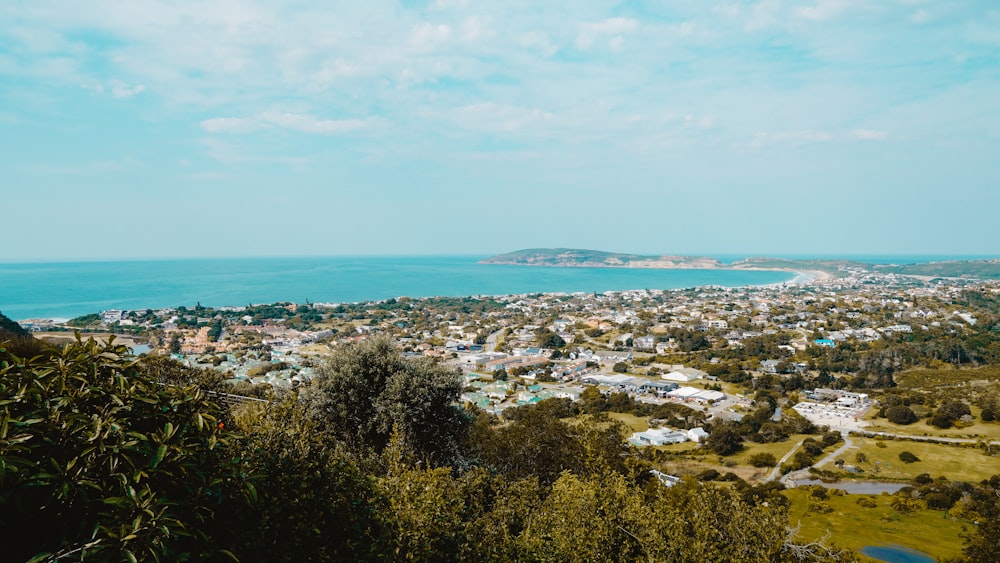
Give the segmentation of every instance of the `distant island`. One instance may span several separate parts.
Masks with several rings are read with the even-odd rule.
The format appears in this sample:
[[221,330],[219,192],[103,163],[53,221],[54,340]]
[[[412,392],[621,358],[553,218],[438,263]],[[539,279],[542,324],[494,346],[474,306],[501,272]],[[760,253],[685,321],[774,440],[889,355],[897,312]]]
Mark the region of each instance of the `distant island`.
[[852,271],[862,271],[885,274],[892,274],[930,278],[955,278],[1000,279],[1000,259],[943,261],[901,264],[876,264],[844,259],[798,259],[755,257],[737,260],[730,265],[708,256],[646,255],[608,252],[596,250],[557,248],[537,248],[519,250],[486,258],[478,263],[529,266],[600,268],[700,269],[737,269],[776,270],[798,272],[815,272],[838,277]]

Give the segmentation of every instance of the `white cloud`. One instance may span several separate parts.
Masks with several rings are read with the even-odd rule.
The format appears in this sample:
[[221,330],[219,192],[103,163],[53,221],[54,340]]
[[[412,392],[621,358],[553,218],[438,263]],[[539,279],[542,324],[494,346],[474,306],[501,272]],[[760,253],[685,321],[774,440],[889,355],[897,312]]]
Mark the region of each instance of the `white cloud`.
[[333,134],[353,132],[368,127],[374,123],[374,119],[354,119],[340,120],[322,119],[310,114],[302,114],[271,112],[265,112],[255,116],[239,118],[233,117],[222,117],[203,120],[200,124],[204,130],[214,133],[246,133],[265,129],[278,128],[317,134]]
[[551,124],[556,116],[548,112],[533,108],[526,108],[489,102],[461,106],[450,113],[450,118],[455,124],[463,129],[490,132],[510,132],[517,131],[540,125]]
[[930,19],[930,14],[926,10],[920,9],[913,13],[910,17],[910,21],[917,24],[927,23]]
[[576,41],[576,45],[579,49],[584,50],[588,49],[597,41],[607,36],[611,36],[610,42],[613,48],[616,42],[620,46],[624,39],[621,35],[634,31],[639,26],[638,21],[633,19],[620,17],[615,17],[598,22],[584,23],[580,24]]
[[755,31],[765,29],[777,24],[782,5],[776,0],[763,0],[756,4],[751,8],[750,13],[744,25],[745,31]]
[[552,42],[546,33],[539,31],[531,31],[520,35],[517,39],[517,44],[525,48],[537,51],[547,57],[556,53],[558,49]]
[[145,85],[139,84],[134,86],[130,86],[120,81],[113,81],[110,83],[111,89],[111,95],[117,99],[125,99],[136,95],[146,90]]
[[884,131],[860,129],[852,131],[853,138],[860,140],[872,140],[883,141],[888,138],[888,133]]
[[816,21],[824,21],[834,19],[852,8],[854,4],[854,0],[819,0],[815,5],[806,7],[799,8],[796,12],[797,15],[805,19]]
[[413,27],[411,43],[418,49],[430,49],[448,41],[451,37],[452,33],[450,26],[443,24],[434,25],[434,24],[423,22]]
[[778,144],[808,144],[832,141],[834,137],[831,133],[825,131],[809,130],[800,130],[798,131],[760,132],[755,134],[750,144],[752,147],[757,148]]

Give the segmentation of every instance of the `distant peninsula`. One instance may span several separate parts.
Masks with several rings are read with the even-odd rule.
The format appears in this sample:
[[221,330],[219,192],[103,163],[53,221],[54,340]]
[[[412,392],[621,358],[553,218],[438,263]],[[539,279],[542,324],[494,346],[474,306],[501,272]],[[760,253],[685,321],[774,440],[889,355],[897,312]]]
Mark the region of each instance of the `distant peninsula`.
[[832,277],[840,277],[853,270],[865,272],[934,278],[1000,279],[1000,259],[970,260],[956,260],[899,264],[879,264],[842,259],[798,259],[755,257],[738,260],[729,264],[708,256],[646,255],[608,252],[596,250],[560,248],[536,248],[519,250],[486,258],[478,263],[529,266],[597,268],[701,269],[774,270],[797,272],[817,272]]
[[479,261],[484,264],[503,264],[532,266],[575,267],[657,268],[664,269],[719,269],[726,266],[714,258],[706,257],[678,256],[656,256],[616,253],[593,250],[557,248],[543,249],[525,249],[495,256]]

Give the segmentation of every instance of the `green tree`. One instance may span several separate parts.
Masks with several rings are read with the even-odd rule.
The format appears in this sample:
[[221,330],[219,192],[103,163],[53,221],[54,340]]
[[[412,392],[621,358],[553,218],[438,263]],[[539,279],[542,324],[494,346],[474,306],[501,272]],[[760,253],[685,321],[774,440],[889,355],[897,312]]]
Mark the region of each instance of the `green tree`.
[[741,450],[743,446],[742,441],[742,437],[737,425],[729,422],[723,422],[719,424],[713,424],[711,431],[705,442],[705,446],[710,450],[719,455],[730,455]]
[[885,414],[887,419],[891,422],[902,425],[907,425],[917,421],[917,417],[914,412],[910,407],[903,405],[897,405],[887,409]]
[[376,337],[357,344],[346,345],[335,351],[327,363],[318,369],[316,378],[302,391],[301,398],[310,415],[323,422],[323,427],[352,448],[380,452],[388,443],[393,432],[397,432],[400,440],[418,456],[439,464],[454,460],[460,453],[459,449],[468,425],[468,418],[460,408],[455,406],[462,388],[459,371],[425,360],[405,360],[388,337]]
[[114,561],[142,559],[176,560],[206,557],[225,546],[228,534],[222,523],[253,491],[243,479],[244,467],[229,456],[232,437],[218,422],[222,411],[195,387],[160,386],[141,371],[124,346],[76,340],[54,356],[4,362],[0,368],[0,538],[6,557],[13,560],[65,558]]

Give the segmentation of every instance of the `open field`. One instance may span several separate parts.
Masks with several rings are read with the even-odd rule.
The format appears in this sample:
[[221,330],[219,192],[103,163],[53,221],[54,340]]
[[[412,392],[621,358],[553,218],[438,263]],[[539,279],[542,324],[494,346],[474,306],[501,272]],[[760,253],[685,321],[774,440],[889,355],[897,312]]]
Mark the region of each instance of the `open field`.
[[897,384],[900,388],[922,388],[955,385],[976,381],[1000,381],[1000,366],[984,366],[979,368],[963,369],[944,368],[940,369],[921,369],[904,371],[893,376]]
[[819,438],[818,435],[795,434],[790,436],[787,440],[781,442],[767,443],[760,444],[751,442],[744,442],[745,446],[743,450],[725,458],[741,465],[749,465],[748,458],[756,453],[770,453],[775,456],[775,460],[780,460],[783,456],[802,440],[808,437]]
[[[952,481],[978,482],[1000,472],[1000,459],[985,455],[980,448],[899,440],[884,440],[885,447],[881,448],[876,445],[877,439],[852,437],[855,446],[844,453],[842,457],[848,465],[855,465],[865,471],[864,476],[891,479],[909,480],[922,473],[927,473],[933,477],[945,476]],[[907,464],[901,461],[898,456],[903,450],[912,453],[921,461]],[[859,464],[855,463],[855,455],[861,451],[868,459],[867,463]],[[837,471],[832,461],[820,468]]]
[[[971,529],[971,524],[944,518],[942,511],[928,510],[919,510],[909,514],[902,514],[892,509],[890,505],[893,497],[888,495],[870,496],[878,505],[872,509],[859,506],[856,501],[866,495],[830,495],[829,500],[819,502],[828,506],[834,510],[826,514],[808,511],[809,504],[817,501],[809,498],[809,489],[790,489],[781,493],[791,500],[789,512],[789,523],[791,527],[799,526],[799,541],[819,540],[829,533],[828,542],[857,551],[866,546],[887,544],[900,545],[928,553],[938,559],[960,556],[963,541],[960,536],[964,526]],[[873,560],[862,556],[863,561]]]
[[629,413],[624,413],[608,412],[607,414],[609,418],[623,423],[632,432],[641,432],[647,430],[649,427],[649,417],[639,417]]
[[927,423],[926,418],[909,425],[896,425],[883,418],[874,418],[877,409],[872,410],[866,417],[864,430],[872,432],[884,432],[894,434],[913,436],[940,437],[991,441],[993,440],[1000,441],[1000,422],[984,423],[979,418],[979,408],[974,406],[971,409],[975,418],[973,425],[963,428],[940,429]]

